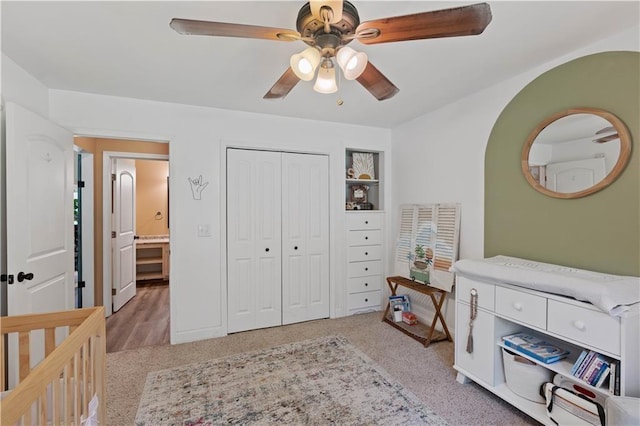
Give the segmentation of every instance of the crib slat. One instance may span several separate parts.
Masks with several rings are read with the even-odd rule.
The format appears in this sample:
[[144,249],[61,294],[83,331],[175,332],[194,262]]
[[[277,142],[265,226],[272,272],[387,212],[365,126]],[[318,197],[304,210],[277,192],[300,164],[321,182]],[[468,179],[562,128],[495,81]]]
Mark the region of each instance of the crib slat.
[[51,354],[51,353],[55,348],[56,347],[55,340],[55,328],[45,328],[45,357]]
[[65,404],[65,424],[72,424],[72,394],[71,375],[72,377],[73,360],[74,359],[70,358],[65,368]]
[[57,378],[53,380],[52,385],[52,424],[55,425],[61,424],[61,409],[60,411],[62,401],[61,398],[61,384],[62,378]]
[[38,424],[42,425],[47,424],[47,410],[48,406],[47,401],[48,400],[47,396],[47,392],[46,389],[42,396],[40,396],[39,401],[39,409]]
[[89,395],[89,355],[89,340],[83,344],[82,349],[82,381],[81,383],[82,387],[81,389],[83,414],[88,417],[88,403],[90,398]]
[[6,384],[5,375],[5,336],[1,334],[0,339],[0,391],[5,391],[6,389],[5,382]]
[[81,400],[80,389],[82,378],[80,374],[81,361],[80,358],[80,349],[74,355],[74,380],[73,384],[74,402],[74,424],[80,424],[80,419],[81,407],[80,409]]
[[19,381],[21,382],[27,377],[30,372],[31,368],[30,363],[30,332],[20,332],[19,335]]

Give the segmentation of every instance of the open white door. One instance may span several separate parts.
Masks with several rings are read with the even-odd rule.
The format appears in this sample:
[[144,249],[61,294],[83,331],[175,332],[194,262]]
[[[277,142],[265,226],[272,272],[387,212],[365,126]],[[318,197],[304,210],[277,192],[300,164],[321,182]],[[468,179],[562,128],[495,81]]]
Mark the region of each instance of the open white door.
[[[6,103],[6,170],[7,270],[10,282],[7,286],[7,315],[46,312],[74,309],[74,234],[73,211],[73,137],[72,133],[13,103]],[[41,356],[31,356],[32,366],[41,360]],[[16,372],[10,366],[9,379],[11,383]],[[9,342],[11,354],[17,349]],[[37,354],[38,348],[32,347],[32,354]]]
[[117,311],[132,298],[136,295],[135,270],[136,266],[135,259],[136,255],[134,239],[136,226],[135,180],[136,182],[135,160],[127,159],[114,159],[113,170],[112,189],[113,193],[112,220],[112,249],[113,271],[112,277],[113,299],[113,312]]

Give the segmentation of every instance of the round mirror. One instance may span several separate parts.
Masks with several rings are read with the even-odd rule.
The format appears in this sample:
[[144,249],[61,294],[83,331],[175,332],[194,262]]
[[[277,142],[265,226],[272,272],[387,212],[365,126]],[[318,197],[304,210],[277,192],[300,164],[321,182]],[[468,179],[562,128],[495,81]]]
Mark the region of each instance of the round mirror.
[[631,151],[631,141],[630,134],[623,122],[614,115],[603,110],[588,108],[578,108],[557,113],[540,123],[530,134],[523,149],[521,165],[525,178],[537,191],[556,198],[578,198],[597,192],[612,183],[621,173],[629,160]]

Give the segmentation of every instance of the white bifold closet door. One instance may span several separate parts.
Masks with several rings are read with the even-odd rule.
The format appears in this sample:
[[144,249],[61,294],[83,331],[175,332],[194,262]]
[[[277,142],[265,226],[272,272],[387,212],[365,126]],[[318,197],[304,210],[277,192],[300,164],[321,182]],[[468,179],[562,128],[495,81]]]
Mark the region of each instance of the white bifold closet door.
[[229,149],[227,153],[227,260],[228,294],[228,332],[236,332],[329,317],[329,285],[328,162],[326,156],[260,151]]

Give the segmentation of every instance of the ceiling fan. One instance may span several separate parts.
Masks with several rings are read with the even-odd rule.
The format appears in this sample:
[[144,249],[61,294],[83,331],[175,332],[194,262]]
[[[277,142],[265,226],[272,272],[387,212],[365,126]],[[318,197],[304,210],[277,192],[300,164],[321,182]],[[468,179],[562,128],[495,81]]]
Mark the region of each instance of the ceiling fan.
[[360,23],[358,12],[353,4],[345,0],[312,0],[302,6],[298,14],[296,25],[297,31],[286,29],[241,24],[173,18],[169,26],[180,34],[250,38],[280,41],[302,41],[310,46],[303,51],[291,57],[289,67],[265,95],[265,99],[284,98],[300,80],[309,81],[317,75],[314,90],[321,93],[332,93],[337,91],[334,58],[347,80],[356,80],[375,97],[381,101],[392,97],[400,90],[374,66],[363,52],[358,52],[346,45],[355,39],[366,45],[391,42],[481,34],[492,19],[489,5],[485,3],[447,9],[379,19]]

